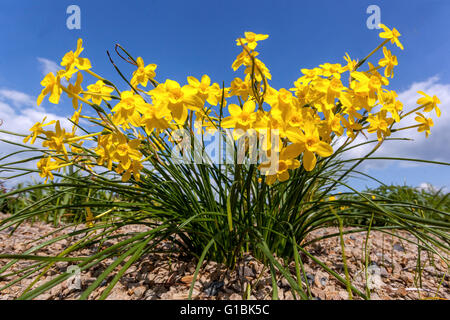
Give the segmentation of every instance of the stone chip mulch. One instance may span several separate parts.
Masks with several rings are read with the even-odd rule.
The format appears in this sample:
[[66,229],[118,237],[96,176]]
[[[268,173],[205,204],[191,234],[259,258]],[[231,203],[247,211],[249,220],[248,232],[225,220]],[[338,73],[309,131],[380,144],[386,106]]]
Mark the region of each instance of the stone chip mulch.
[[[417,245],[372,230],[369,241],[370,264],[367,270],[371,299],[391,300],[396,299],[450,299],[450,279],[448,267],[436,254],[421,253],[422,274],[417,273]],[[132,300],[175,299],[187,299],[190,286],[197,262],[180,254],[155,254],[146,255],[130,268],[110,293],[108,299]],[[270,272],[259,262],[247,253],[234,270],[228,270],[222,265],[213,262],[205,263],[194,286],[193,299],[218,299],[239,300],[246,296],[245,292],[249,283],[251,288],[250,299],[272,299],[272,288]],[[329,299],[336,300],[349,299],[345,286],[339,283],[312,260],[302,255],[309,286],[314,299]],[[22,253],[36,244],[28,243],[40,236],[56,230],[53,226],[39,222],[22,224],[11,237],[8,230],[0,231],[0,254],[15,254]],[[40,295],[37,299],[57,300],[62,299],[77,299],[83,290],[96,280],[103,271],[113,260],[109,259],[88,271],[77,274],[49,291]],[[346,258],[349,272],[353,285],[364,293],[366,284],[364,252],[366,232],[349,234],[344,236]],[[309,245],[306,249],[332,269],[344,277],[344,271],[339,237],[334,237]],[[35,277],[28,277],[1,291],[0,300],[16,299],[32,282]],[[58,262],[33,287],[37,286],[51,279],[62,272],[73,271],[74,266],[66,262]],[[278,299],[294,299],[288,282],[278,274]],[[38,255],[55,255],[68,247],[68,241],[64,240],[38,251]],[[91,294],[90,299],[98,298],[114,275],[113,273]],[[143,226],[126,226],[119,231],[124,234],[146,230]],[[315,231],[311,238],[336,233],[336,227]],[[35,263],[30,261],[21,261],[13,267],[12,272]],[[94,246],[76,253],[85,256],[97,252],[98,248]],[[0,288],[20,276],[16,275],[0,279]],[[109,239],[103,246],[107,247],[115,243]],[[401,235],[409,239],[414,239],[403,231]],[[291,262],[290,269],[295,275],[295,266]],[[0,260],[0,267],[6,264],[8,260]],[[68,231],[56,232],[53,236],[60,235]],[[161,246],[171,246],[168,242]]]

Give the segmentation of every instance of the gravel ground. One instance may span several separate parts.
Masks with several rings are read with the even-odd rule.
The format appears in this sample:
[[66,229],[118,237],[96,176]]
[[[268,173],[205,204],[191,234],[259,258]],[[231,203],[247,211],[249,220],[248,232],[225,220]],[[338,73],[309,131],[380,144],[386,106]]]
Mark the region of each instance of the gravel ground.
[[[422,252],[422,285],[420,289],[417,270],[417,246],[372,230],[369,241],[370,261],[368,282],[372,299],[390,300],[395,299],[424,299],[428,298],[450,299],[450,279],[447,266],[437,255],[431,256]],[[187,299],[189,288],[196,265],[195,261],[176,254],[150,254],[145,256],[132,266],[111,292],[108,299],[132,300],[173,299]],[[246,255],[233,271],[228,270],[223,266],[213,262],[205,263],[194,286],[193,299],[218,299],[241,300],[249,283],[252,289],[250,299],[272,299],[271,277],[267,269],[250,255]],[[345,287],[336,281],[315,263],[305,256],[303,260],[312,295],[317,299],[329,299],[336,300],[349,299]],[[21,253],[34,246],[30,241],[36,239],[38,235],[43,235],[56,230],[52,226],[39,222],[33,224],[23,223],[11,237],[7,229],[0,232],[0,254],[14,254]],[[55,300],[62,299],[77,299],[83,290],[89,286],[113,260],[110,259],[88,271],[76,275],[45,293],[40,295],[37,299]],[[355,233],[344,236],[346,257],[352,284],[364,292],[365,288],[364,254],[365,233]],[[344,273],[339,238],[333,237],[308,246],[307,250],[344,277]],[[16,299],[32,282],[35,277],[28,277],[1,291],[0,300]],[[71,270],[70,263],[62,262],[54,265],[33,287],[50,280],[57,275]],[[39,255],[55,255],[65,249],[69,243],[64,240],[38,251]],[[294,299],[288,282],[278,275],[279,299]],[[121,229],[121,233],[139,232],[147,229],[140,226],[128,226]],[[98,298],[107,286],[106,281],[90,295],[90,299]],[[0,277],[0,288],[20,277],[18,276]],[[314,237],[337,232],[334,227],[315,232]],[[11,270],[16,271],[33,263],[29,261],[20,261]],[[85,256],[97,252],[98,248],[94,247],[76,253]],[[107,241],[102,247],[113,245],[114,241]],[[7,260],[0,260],[0,267],[6,264]],[[404,237],[412,239],[407,233],[400,233]],[[295,266],[291,263],[292,274],[295,274]],[[57,231],[55,235],[64,234]],[[166,247],[171,244],[161,244]],[[111,275],[107,280],[113,280]]]

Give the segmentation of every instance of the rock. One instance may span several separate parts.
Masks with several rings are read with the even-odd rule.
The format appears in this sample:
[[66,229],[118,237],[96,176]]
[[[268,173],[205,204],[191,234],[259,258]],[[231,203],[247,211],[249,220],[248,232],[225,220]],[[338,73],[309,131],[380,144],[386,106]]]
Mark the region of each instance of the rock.
[[325,295],[327,300],[342,300],[342,299],[337,291],[333,290],[335,289],[329,290],[325,289]]
[[401,252],[405,252],[405,250],[403,246],[398,242],[396,242],[393,247],[393,250]]
[[309,273],[306,273],[306,275],[309,285],[312,286],[314,282],[315,278],[315,276]]
[[257,291],[256,292],[256,296],[257,300],[262,300],[266,298],[268,296],[270,296],[270,291],[268,292],[265,290],[259,290]]
[[286,288],[290,288],[290,285],[288,281],[284,276],[279,283],[279,286],[282,287]]
[[250,280],[254,278],[255,276],[254,272],[253,271],[250,267],[246,266],[245,266],[239,271],[241,271],[240,273],[241,277],[244,277],[245,279]]
[[[180,293],[182,292],[176,292],[178,293],[174,293],[170,298],[170,299],[177,300],[184,300],[188,299],[189,294],[187,293],[189,292]],[[192,296],[193,298],[198,296],[198,292],[194,290]]]
[[294,300],[294,298],[292,293],[289,289],[288,291],[285,291],[284,294],[284,300]]
[[242,300],[242,298],[239,294],[235,293],[234,293],[229,296],[229,300]]
[[133,289],[133,292],[134,296],[138,299],[142,298],[147,290],[148,289],[144,286],[138,286]]
[[193,279],[193,275],[188,275],[183,277],[179,280],[184,284],[186,284],[190,285],[192,283]]
[[52,297],[52,295],[48,293],[45,293],[40,295],[35,299],[38,300],[50,300]]
[[379,289],[384,285],[384,283],[381,278],[380,274],[371,274],[373,275],[369,275],[369,277],[368,286],[370,290]]
[[372,263],[369,267],[368,265],[368,269],[367,269],[369,274],[374,275],[376,274],[381,275],[381,269],[376,263]]
[[321,288],[325,287],[328,281],[329,277],[328,273],[323,273],[325,272],[318,271],[315,275],[314,282],[317,287]]
[[401,288],[397,289],[396,293],[398,296],[405,297],[407,294],[407,292],[405,288]]
[[382,300],[378,294],[376,293],[371,293],[370,297],[372,301],[373,300]]
[[205,294],[210,297],[212,296],[216,296],[217,295],[219,290],[224,286],[224,282],[222,281],[212,281],[204,291]]
[[381,267],[380,269],[380,273],[381,277],[385,278],[389,277],[389,274],[385,267]]
[[348,300],[349,296],[347,291],[343,290],[339,291],[338,293],[341,298],[341,299],[346,300]]
[[401,275],[400,278],[406,285],[410,285],[414,283],[414,277],[411,273],[408,273]]

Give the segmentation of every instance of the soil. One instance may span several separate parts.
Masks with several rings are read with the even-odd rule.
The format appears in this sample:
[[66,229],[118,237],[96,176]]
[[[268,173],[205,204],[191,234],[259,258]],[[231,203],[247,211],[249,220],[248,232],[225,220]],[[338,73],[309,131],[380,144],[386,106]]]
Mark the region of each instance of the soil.
[[[417,245],[376,231],[371,231],[367,250],[370,254],[366,280],[364,247],[366,240],[366,232],[348,234],[344,236],[346,258],[351,282],[355,287],[365,293],[366,283],[370,289],[371,299],[381,300],[442,299],[450,299],[450,278],[447,265],[438,255],[421,252],[421,272],[416,271],[418,267],[418,252]],[[175,299],[187,299],[197,261],[175,253],[165,254],[153,253],[144,256],[130,268],[112,290],[107,299],[132,300]],[[193,290],[193,299],[218,299],[239,300],[245,298],[258,300],[265,299],[272,299],[272,285],[270,273],[265,266],[247,253],[234,270],[228,270],[222,265],[213,262],[205,263],[200,272]],[[35,288],[64,272],[73,272],[74,276],[36,298],[42,300],[77,299],[86,288],[95,281],[98,277],[114,259],[109,259],[95,267],[78,274],[70,262],[57,262],[31,287]],[[39,236],[58,230],[52,226],[42,222],[22,223],[11,236],[11,230],[0,231],[0,254],[20,254],[51,237],[43,238],[33,243]],[[338,300],[349,299],[346,286],[338,282],[307,256],[302,256],[306,274],[313,298],[323,300]],[[339,236],[322,240],[306,247],[308,251],[344,278],[345,275]],[[5,275],[32,265],[33,261],[20,261],[0,277],[0,289],[15,279],[19,281],[0,292],[0,300],[8,300],[18,298],[35,279],[37,274],[19,280],[20,274],[5,277]],[[278,298],[288,300],[295,299],[287,280],[277,273]],[[57,255],[69,245],[67,239],[43,248],[35,253],[41,255]],[[99,298],[119,269],[117,269],[90,295],[89,299]],[[338,232],[337,228],[326,228],[310,234],[310,239]],[[118,232],[123,234],[145,231],[145,226],[125,226]],[[96,253],[99,248],[95,246],[76,253],[85,256]],[[413,237],[403,231],[399,235],[415,242]],[[102,247],[112,246],[115,241],[107,241]],[[292,262],[289,267],[295,276],[295,266]],[[4,266],[9,260],[0,260],[0,267]],[[69,231],[56,231],[53,237]],[[163,249],[167,249],[170,243],[162,243]],[[248,284],[252,290],[247,290]]]

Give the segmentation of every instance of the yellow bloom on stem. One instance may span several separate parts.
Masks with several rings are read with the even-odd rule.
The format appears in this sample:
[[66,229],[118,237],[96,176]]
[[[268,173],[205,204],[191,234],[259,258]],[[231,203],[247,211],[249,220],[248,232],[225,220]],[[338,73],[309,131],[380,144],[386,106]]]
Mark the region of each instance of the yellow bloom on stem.
[[214,106],[217,105],[222,95],[222,91],[217,83],[211,84],[211,78],[207,75],[203,75],[200,81],[194,77],[190,76],[187,79],[189,85],[187,86],[195,90],[196,90],[196,94],[200,96],[203,100]]
[[292,144],[283,149],[280,153],[278,162],[276,166],[272,167],[272,163],[265,163],[261,164],[258,168],[266,177],[266,184],[271,185],[278,180],[278,181],[283,182],[288,180],[290,176],[289,174],[289,170],[296,169],[300,166],[299,160],[295,159],[301,154],[302,150],[297,146]]
[[390,136],[390,130],[389,128],[395,120],[392,118],[387,118],[386,114],[387,114],[386,110],[381,110],[381,111],[375,114],[370,114],[367,120],[370,124],[369,128],[367,130],[369,133],[376,132],[378,140],[381,141],[383,137]]
[[23,143],[27,143],[28,142],[30,138],[32,138],[31,143],[32,144],[34,144],[37,137],[39,135],[43,133],[44,133],[43,127],[46,126],[53,124],[57,121],[53,120],[51,121],[50,122],[45,124],[45,121],[47,117],[44,117],[42,121],[43,122],[38,122],[33,125],[29,130],[30,131],[33,133],[23,139]]
[[121,94],[121,99],[119,103],[111,110],[114,113],[113,120],[116,125],[123,125],[127,126],[129,122],[135,126],[139,126],[139,118],[138,107],[146,103],[141,96],[133,93],[132,91],[123,91]]
[[387,90],[382,92],[381,96],[379,97],[381,102],[382,106],[381,110],[385,110],[391,113],[391,114],[393,118],[396,122],[400,122],[400,117],[399,112],[403,110],[403,103],[395,98],[399,95],[393,90],[389,91]]
[[80,58],[79,56],[84,49],[82,46],[83,41],[80,37],[77,42],[77,47],[76,52],[70,51],[64,55],[61,62],[61,66],[65,67],[66,71],[65,75],[67,80],[69,80],[71,76],[79,70],[88,70],[92,68],[91,63],[88,58]]
[[45,183],[47,183],[48,179],[52,180],[53,182],[54,178],[54,177],[52,173],[53,170],[56,170],[64,166],[63,162],[59,160],[53,161],[51,156],[46,157],[48,158],[41,158],[37,164],[37,168],[41,172],[39,173],[40,177],[45,178]]
[[230,95],[233,96],[240,96],[243,100],[247,100],[249,95],[253,94],[252,93],[250,78],[246,76],[244,80],[241,80],[243,79],[236,77],[231,83],[231,90]]
[[394,66],[398,65],[397,57],[391,54],[391,51],[386,49],[386,47],[383,47],[384,58],[380,59],[379,64],[380,66],[385,67],[385,69],[384,73],[385,77],[389,77],[393,78],[393,70]]
[[64,128],[61,128],[61,125],[59,120],[57,120],[55,126],[55,131],[46,131],[43,133],[47,136],[47,140],[43,141],[42,145],[43,147],[47,147],[51,150],[58,152],[62,152],[65,156],[67,159],[67,151],[65,146],[66,140],[71,138],[75,135],[72,133],[67,133]]
[[376,74],[371,75],[366,73],[356,71],[351,73],[351,76],[359,82],[352,81],[352,87],[357,95],[368,95],[368,102],[370,107],[373,107],[378,99],[377,94],[380,95],[382,90],[382,85],[386,85],[389,83],[387,78],[381,77]]
[[427,119],[422,113],[418,112],[415,113],[419,116],[415,117],[415,120],[420,123],[420,125],[418,128],[418,132],[426,131],[425,132],[426,137],[428,137],[430,133],[430,129],[433,125],[434,126],[433,120],[430,118]]
[[304,120],[301,113],[294,109],[292,109],[287,118],[286,124],[291,127],[301,127],[304,122]]
[[149,136],[154,130],[159,131],[166,130],[169,126],[167,119],[170,119],[170,111],[166,108],[158,108],[154,106],[149,104],[144,104],[146,105],[141,106],[141,110],[140,110],[143,115],[141,118],[141,125],[144,126],[145,131]]
[[39,106],[42,102],[46,95],[50,95],[49,101],[54,104],[58,104],[61,96],[62,92],[60,81],[62,76],[63,76],[65,71],[61,70],[57,72],[56,78],[52,72],[48,73],[40,83],[44,88],[41,92],[37,99],[37,105]]
[[[244,103],[242,110],[238,105],[232,104],[228,105],[228,109],[230,116],[222,120],[222,128],[230,128],[234,127],[236,129],[240,129],[242,132],[248,130],[256,119],[256,112],[255,114],[256,105],[254,101],[249,100]],[[235,129],[236,133],[235,138],[236,139],[241,136]]]
[[[82,153],[83,151],[83,149],[79,147],[78,146],[80,146],[85,142],[83,141],[82,141],[76,146],[74,145],[70,145],[71,152],[74,153]],[[73,159],[76,159],[77,157],[78,156],[74,156]],[[71,160],[74,162],[75,162],[75,160]]]
[[[70,120],[76,124],[78,124],[82,109],[82,105],[80,105],[79,109],[76,111],[74,113]],[[74,125],[74,129],[73,131],[75,130],[75,126]]]
[[343,133],[344,128],[341,124],[342,115],[338,114],[335,115],[331,110],[328,114],[327,119],[327,124],[331,130],[337,134],[337,135],[341,136]]
[[348,120],[343,116],[341,115],[340,119],[342,124],[346,129],[346,135],[351,138],[353,138],[356,136],[355,135],[354,131],[358,131],[362,129],[362,125],[356,122],[356,118],[354,118],[350,116],[349,115]]
[[106,162],[106,166],[110,171],[112,168],[112,162],[113,164],[112,154],[114,153],[115,147],[113,136],[113,134],[108,134],[106,135],[99,135],[97,141],[98,141],[97,146],[94,150],[98,157],[97,160],[97,164],[103,166]]
[[150,64],[146,66],[145,65],[143,59],[139,56],[136,61],[137,63],[138,68],[137,70],[133,72],[133,76],[130,82],[132,86],[137,86],[135,85],[140,84],[145,87],[146,87],[149,80],[153,80],[153,79],[156,75],[155,71],[158,65],[154,64]]
[[263,77],[263,76],[268,79],[271,80],[271,75],[269,70],[262,61],[256,58],[254,59],[255,67],[253,67],[251,63],[244,71],[245,75],[251,76],[252,72],[254,72],[254,79],[257,81],[262,81]]
[[343,57],[347,64],[343,69],[343,71],[347,71],[351,72],[354,71],[355,68],[358,62],[357,60],[352,60],[348,54],[347,52],[346,55]]
[[130,180],[132,175],[136,181],[140,181],[140,172],[143,168],[141,161],[136,160],[132,160],[131,164],[128,169],[124,169],[121,163],[117,166],[116,172],[119,174],[122,174],[122,182],[126,182]]
[[163,83],[159,84],[156,88],[149,91],[148,94],[151,95],[153,103],[157,108],[167,108],[171,113],[172,119],[179,125],[183,125],[187,119],[188,115],[188,109],[198,110],[198,109],[203,107],[204,101],[197,94],[197,89],[194,88],[188,85],[181,87],[179,83],[173,80],[168,79]]
[[384,31],[379,34],[380,38],[387,39],[388,39],[392,42],[390,43],[395,43],[402,51],[404,48],[403,46],[398,39],[401,35],[398,31],[398,30],[394,28],[391,30],[386,26],[383,24],[379,24],[379,27],[383,29]]
[[429,112],[435,109],[436,114],[439,118],[441,114],[441,112],[437,105],[441,103],[438,97],[434,95],[435,96],[431,97],[425,93],[421,91],[417,92],[425,97],[420,98],[417,100],[417,104],[422,105],[424,106],[424,110],[425,112]]
[[46,158],[42,158],[37,164],[37,168],[41,172],[39,173],[42,178],[45,178],[45,184],[48,180],[49,179],[53,181],[54,177],[51,171],[56,167],[57,167],[57,163],[51,161],[51,156],[50,156]]
[[252,64],[252,56],[253,58],[259,55],[259,53],[255,51],[252,51],[250,54],[248,53],[244,50],[237,56],[235,60],[232,64],[232,67],[233,71],[236,71],[239,67],[243,65],[246,66],[251,66]]
[[271,114],[277,116],[284,118],[287,118],[287,114],[294,108],[297,106],[297,100],[290,91],[286,90],[287,89],[282,88],[278,91],[270,87],[269,87],[266,93],[264,101],[269,104],[272,108],[271,109]]
[[345,72],[345,68],[343,68],[341,64],[338,63],[334,64],[329,63],[325,63],[321,65],[318,66],[322,69],[321,75],[327,78],[332,76],[333,77],[339,79],[340,79],[341,76],[339,75],[344,72]]
[[323,69],[315,67],[317,68],[310,69],[302,68],[301,71],[303,74],[303,76],[297,79],[298,80],[294,82],[295,87],[299,89],[308,84],[313,80],[317,79],[321,74]]
[[125,135],[121,133],[114,137],[118,140],[115,141],[115,149],[112,155],[113,161],[119,162],[121,166],[124,170],[128,170],[131,165],[133,160],[139,161],[142,157],[142,155],[138,149],[140,145],[140,140],[136,139],[129,141]]
[[252,32],[244,32],[245,38],[240,38],[236,40],[236,44],[240,47],[241,43],[245,45],[246,44],[249,49],[253,50],[255,49],[257,45],[257,41],[261,41],[266,39],[270,36],[268,35],[260,34],[256,34]]
[[317,127],[311,122],[307,122],[303,128],[304,132],[300,130],[287,129],[286,135],[296,148],[302,152],[304,152],[303,159],[303,166],[306,171],[311,171],[314,169],[317,160],[315,154],[317,154],[322,157],[327,157],[333,154],[333,148],[329,144],[324,141],[320,140],[319,132]]
[[105,85],[105,84],[102,80],[98,80],[95,84],[89,85],[87,88],[88,92],[85,92],[85,96],[84,96],[86,100],[92,100],[93,103],[99,105],[101,104],[102,100],[109,101],[111,100],[110,94],[114,91],[114,88]]
[[67,92],[68,90],[71,94],[68,96],[72,98],[72,104],[74,109],[77,110],[78,108],[78,96],[83,90],[81,86],[82,80],[83,82],[83,77],[82,73],[78,73],[77,76],[77,78],[75,83],[73,86],[70,82],[67,88]]
[[330,80],[330,84],[328,88],[327,95],[327,102],[334,105],[335,101],[335,99],[339,99],[342,92],[346,90],[347,88],[342,84],[341,80],[337,78],[334,78]]

